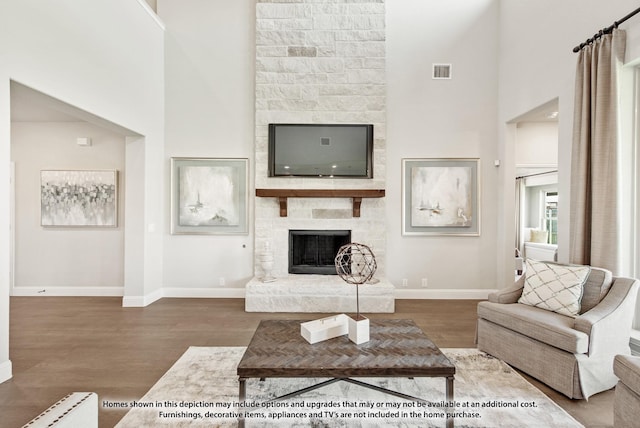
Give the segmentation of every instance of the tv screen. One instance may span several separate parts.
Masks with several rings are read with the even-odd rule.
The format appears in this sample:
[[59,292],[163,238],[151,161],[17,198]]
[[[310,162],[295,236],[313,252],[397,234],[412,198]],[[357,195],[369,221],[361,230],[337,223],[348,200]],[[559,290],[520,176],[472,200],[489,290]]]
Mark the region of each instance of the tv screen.
[[373,124],[269,124],[269,176],[345,177],[360,178],[373,178]]

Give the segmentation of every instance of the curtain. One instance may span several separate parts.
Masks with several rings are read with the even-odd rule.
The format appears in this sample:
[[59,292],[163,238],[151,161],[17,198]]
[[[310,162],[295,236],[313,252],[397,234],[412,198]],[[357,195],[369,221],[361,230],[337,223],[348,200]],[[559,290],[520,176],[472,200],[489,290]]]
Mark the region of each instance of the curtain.
[[618,229],[618,158],[617,154],[618,138],[617,108],[618,104],[618,70],[624,61],[626,34],[624,30],[614,29],[612,34],[605,35],[579,52],[576,71],[571,177],[570,226],[570,259],[571,263],[591,265],[608,269],[615,273],[619,270]]

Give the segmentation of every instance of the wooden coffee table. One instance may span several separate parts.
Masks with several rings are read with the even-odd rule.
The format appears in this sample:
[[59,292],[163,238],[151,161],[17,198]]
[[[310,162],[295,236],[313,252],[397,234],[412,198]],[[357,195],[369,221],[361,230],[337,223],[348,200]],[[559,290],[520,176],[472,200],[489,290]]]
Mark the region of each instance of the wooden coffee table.
[[[455,366],[411,319],[389,319],[385,320],[370,320],[370,341],[356,346],[346,335],[310,345],[300,334],[300,324],[308,320],[265,320],[260,323],[237,368],[239,379],[239,400],[242,404],[246,399],[246,379],[276,377],[295,378],[329,377],[333,379],[268,401],[274,401],[286,399],[338,381],[345,381],[413,401],[428,402],[424,397],[415,397],[352,379],[356,377],[444,377],[446,381],[445,393],[448,403],[454,400],[454,384]],[[453,427],[453,418],[447,418],[447,427]],[[240,427],[244,426],[244,420],[240,418]]]

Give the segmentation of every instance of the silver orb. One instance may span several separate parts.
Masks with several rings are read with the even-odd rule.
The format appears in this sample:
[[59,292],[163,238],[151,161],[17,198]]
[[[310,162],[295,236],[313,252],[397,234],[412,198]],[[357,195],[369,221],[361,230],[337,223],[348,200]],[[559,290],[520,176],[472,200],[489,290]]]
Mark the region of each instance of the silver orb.
[[377,268],[376,259],[371,249],[367,245],[356,243],[351,243],[341,246],[335,258],[335,263],[337,274],[346,282],[350,284],[359,285],[367,282],[372,278]]

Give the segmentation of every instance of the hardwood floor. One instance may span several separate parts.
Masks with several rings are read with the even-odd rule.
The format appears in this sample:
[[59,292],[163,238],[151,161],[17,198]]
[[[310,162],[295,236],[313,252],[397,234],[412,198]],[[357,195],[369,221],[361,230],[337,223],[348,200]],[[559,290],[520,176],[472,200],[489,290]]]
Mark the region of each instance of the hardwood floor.
[[[323,314],[259,313],[245,313],[243,299],[163,299],[145,308],[121,308],[121,298],[63,297],[11,297],[10,357],[12,361],[14,377],[0,385],[0,428],[20,427],[66,394],[76,391],[95,391],[101,399],[115,401],[136,400],[142,397],[150,388],[190,346],[246,346],[261,319],[319,319]],[[397,300],[395,314],[372,314],[373,318],[412,318],[439,347],[474,347],[476,300]],[[570,400],[531,379],[540,389],[587,427],[612,427],[612,391],[599,394],[587,402]],[[126,411],[106,410],[100,408],[100,427],[113,427]]]

